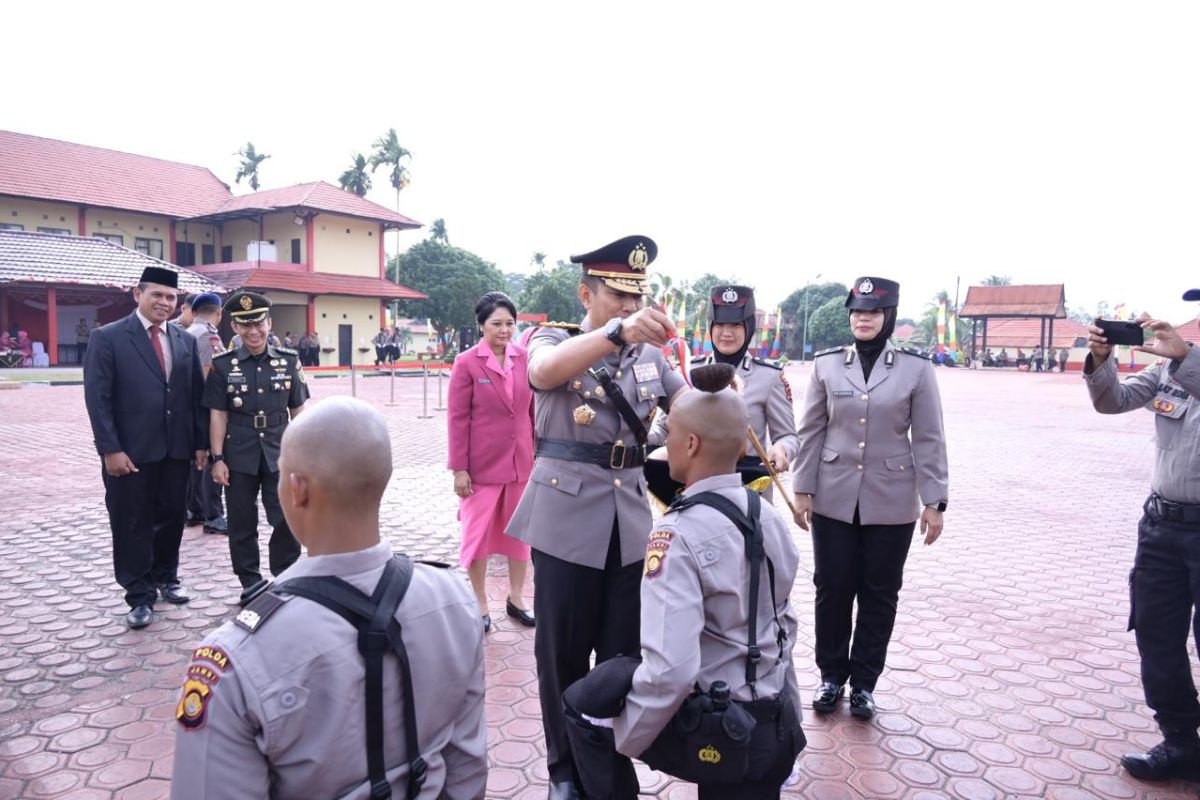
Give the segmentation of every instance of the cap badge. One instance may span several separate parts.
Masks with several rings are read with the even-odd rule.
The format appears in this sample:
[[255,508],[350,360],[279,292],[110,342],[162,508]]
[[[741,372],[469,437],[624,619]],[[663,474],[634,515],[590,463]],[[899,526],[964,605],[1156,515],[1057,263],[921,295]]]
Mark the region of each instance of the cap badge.
[[725,303],[730,304],[736,303],[739,298],[737,291],[732,288],[727,288],[722,295],[722,299]]
[[649,260],[645,244],[639,243],[631,252],[628,258],[628,263],[630,267],[636,270],[644,270],[648,265]]
[[870,279],[864,279],[859,286],[859,294],[868,295],[872,293],[874,288],[873,284]]
[[253,304],[253,300],[248,296],[244,296],[239,300],[239,304],[244,311],[248,311],[252,308]]

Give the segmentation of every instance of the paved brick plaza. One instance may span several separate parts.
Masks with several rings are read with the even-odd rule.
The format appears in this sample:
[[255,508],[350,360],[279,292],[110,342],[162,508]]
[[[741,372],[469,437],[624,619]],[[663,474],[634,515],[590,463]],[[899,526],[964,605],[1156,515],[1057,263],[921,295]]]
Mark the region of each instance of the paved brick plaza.
[[[1158,734],[1142,701],[1133,635],[1126,632],[1128,571],[1153,455],[1152,421],[1145,412],[1113,418],[1092,413],[1079,376],[971,372],[939,369],[950,442],[952,494],[945,535],[933,549],[914,542],[888,667],[878,687],[879,716],[863,725],[843,711],[822,721],[807,710],[801,782],[785,794],[811,798],[1195,798],[1196,786],[1140,783],[1126,777],[1115,763],[1121,753],[1155,744]],[[166,796],[169,788],[175,695],[191,647],[203,633],[234,614],[237,592],[225,540],[190,528],[183,541],[181,577],[195,599],[179,609],[160,603],[155,623],[143,632],[126,630],[121,592],[112,578],[110,545],[97,457],[93,452],[80,387],[29,387],[0,393],[0,474],[4,505],[0,533],[0,797],[146,798]],[[384,530],[398,549],[453,562],[457,553],[456,502],[445,463],[444,411],[422,421],[419,379],[396,379],[398,406],[387,406],[387,379],[359,380],[359,396],[378,403],[390,420],[397,467],[384,512]],[[490,587],[495,628],[487,641],[490,797],[545,798],[545,779],[531,634],[503,618],[504,568],[496,561]],[[811,543],[797,528],[802,570],[792,595],[802,617],[795,662],[806,699],[817,679],[812,660]],[[642,769],[643,791],[660,797],[694,798],[694,790]],[[314,398],[350,392],[348,379],[312,380]],[[792,368],[799,402],[807,373]]]

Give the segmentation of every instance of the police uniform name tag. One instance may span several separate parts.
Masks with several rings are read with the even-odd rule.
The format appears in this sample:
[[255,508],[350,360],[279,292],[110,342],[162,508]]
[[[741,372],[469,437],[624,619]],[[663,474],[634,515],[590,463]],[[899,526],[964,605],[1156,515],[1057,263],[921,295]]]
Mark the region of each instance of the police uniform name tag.
[[639,363],[633,365],[635,380],[637,383],[641,383],[659,380],[659,372],[655,363]]
[[851,390],[834,390],[831,394],[835,397],[851,397],[856,393]]

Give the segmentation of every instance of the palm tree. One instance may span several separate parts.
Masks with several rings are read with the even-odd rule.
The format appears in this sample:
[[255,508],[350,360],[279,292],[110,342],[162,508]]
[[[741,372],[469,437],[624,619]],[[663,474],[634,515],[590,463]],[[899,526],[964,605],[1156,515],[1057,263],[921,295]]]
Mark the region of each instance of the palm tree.
[[430,234],[430,238],[434,241],[439,241],[444,244],[448,244],[448,235],[444,218],[437,218],[432,223],[429,230]]
[[530,263],[536,267],[536,269],[540,270],[544,268],[547,256],[544,252],[538,251],[532,254]]
[[256,192],[259,188],[258,171],[260,163],[270,157],[269,155],[257,153],[253,144],[249,141],[245,147],[234,154],[242,158],[234,183],[240,183],[243,178],[247,178],[251,189]]
[[983,285],[988,286],[1004,286],[1011,285],[1011,277],[1009,276],[991,275],[983,281]]
[[343,190],[352,192],[363,198],[371,188],[372,182],[370,177],[367,173],[367,159],[360,153],[353,156],[352,166],[341,174],[339,182]]
[[373,145],[374,151],[370,157],[369,162],[373,172],[385,165],[391,168],[390,177],[391,185],[396,189],[397,197],[397,212],[399,212],[399,192],[410,183],[409,173],[401,161],[411,158],[411,153],[399,144],[395,128],[390,128],[385,136],[378,139]]

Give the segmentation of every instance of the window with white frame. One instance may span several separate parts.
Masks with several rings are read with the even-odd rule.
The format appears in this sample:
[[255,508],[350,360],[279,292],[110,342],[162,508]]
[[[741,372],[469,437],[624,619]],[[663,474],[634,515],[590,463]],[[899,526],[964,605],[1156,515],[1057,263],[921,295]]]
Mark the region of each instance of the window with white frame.
[[71,230],[62,228],[46,227],[38,227],[38,232],[59,235],[71,235]]
[[91,236],[95,238],[100,238],[115,244],[122,246],[124,241],[123,235],[117,234],[109,234],[95,233]]
[[163,256],[163,241],[159,239],[135,237],[135,250],[151,257],[162,260]]

